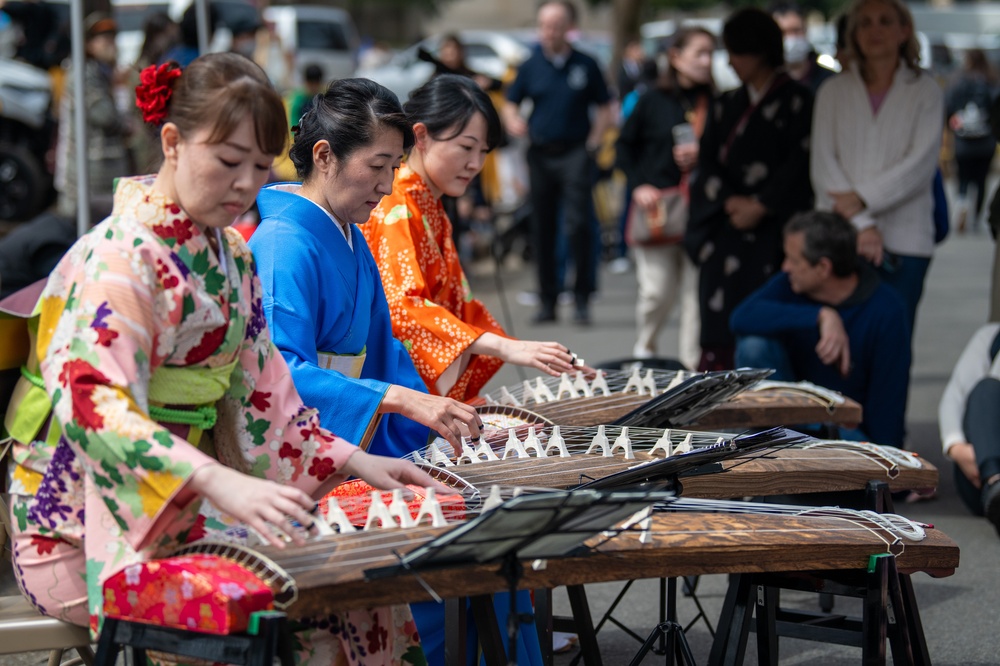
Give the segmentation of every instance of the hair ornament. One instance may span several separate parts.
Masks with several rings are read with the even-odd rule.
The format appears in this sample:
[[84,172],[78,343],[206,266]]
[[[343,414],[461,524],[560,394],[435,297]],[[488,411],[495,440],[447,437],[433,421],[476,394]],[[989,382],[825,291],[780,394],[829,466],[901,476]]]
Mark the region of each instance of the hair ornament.
[[166,118],[169,101],[173,91],[172,82],[181,76],[182,71],[175,62],[171,61],[158,66],[154,64],[146,67],[140,73],[140,83],[136,88],[136,104],[142,113],[143,120],[147,123],[157,126],[161,125]]

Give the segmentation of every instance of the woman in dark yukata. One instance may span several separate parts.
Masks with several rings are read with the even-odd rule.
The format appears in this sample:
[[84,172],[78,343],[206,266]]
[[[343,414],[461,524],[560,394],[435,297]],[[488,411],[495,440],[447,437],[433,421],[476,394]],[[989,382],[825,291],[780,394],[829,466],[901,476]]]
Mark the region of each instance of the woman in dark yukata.
[[808,148],[813,97],[808,89],[791,79],[784,69],[782,32],[768,13],[751,8],[736,11],[724,24],[722,37],[732,65],[743,85],[721,95],[712,108],[701,142],[697,170],[692,182],[690,217],[684,241],[688,253],[700,268],[699,289],[702,353],[699,370],[732,369],[735,344],[728,322],[734,307],[781,268],[782,256],[782,228],[793,213],[811,208],[813,199],[810,185]]

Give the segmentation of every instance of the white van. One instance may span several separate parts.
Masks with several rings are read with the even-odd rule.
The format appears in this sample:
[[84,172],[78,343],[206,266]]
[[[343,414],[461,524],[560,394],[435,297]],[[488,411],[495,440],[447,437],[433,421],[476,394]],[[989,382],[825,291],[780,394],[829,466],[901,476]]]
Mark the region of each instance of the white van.
[[282,43],[293,56],[293,84],[301,84],[302,71],[307,65],[316,64],[322,68],[325,82],[353,76],[357,63],[359,38],[350,15],[344,10],[327,6],[292,5],[267,7],[262,14],[268,23],[274,23],[276,32]]
[[[302,67],[316,63],[322,67],[326,81],[351,76],[355,70],[359,40],[353,21],[346,11],[332,7],[293,5],[268,7],[263,11],[263,20],[272,23],[285,51],[292,55],[292,83],[300,84]],[[156,11],[166,12],[174,21],[179,21],[192,0],[112,0],[114,14],[119,23],[119,33],[116,41],[119,48],[119,63],[130,63],[135,61],[143,40],[142,26],[147,16]],[[237,21],[244,22],[259,17],[256,7],[246,0],[210,0],[218,15],[218,25],[210,47],[210,51],[223,51],[229,48],[231,41],[230,24]]]

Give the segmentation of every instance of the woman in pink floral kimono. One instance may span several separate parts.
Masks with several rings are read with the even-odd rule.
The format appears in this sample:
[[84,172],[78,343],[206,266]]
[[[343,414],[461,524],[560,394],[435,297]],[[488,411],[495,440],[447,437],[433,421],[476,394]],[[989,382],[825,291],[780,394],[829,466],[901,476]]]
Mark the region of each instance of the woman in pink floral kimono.
[[[22,590],[43,613],[98,630],[102,611],[102,582],[128,565],[160,557],[201,536],[240,540],[253,530],[275,545],[303,544],[305,533],[293,524],[311,526],[315,501],[348,476],[359,476],[381,489],[434,482],[406,461],[371,456],[320,427],[316,411],[302,404],[284,361],[271,344],[252,256],[239,234],[227,227],[252,204],[286,138],[287,127],[281,100],[259,68],[241,55],[215,54],[197,59],[182,72],[172,64],[145,70],[136,100],[147,121],[159,125],[165,162],[157,175],[119,180],[112,215],[77,242],[53,272],[39,302],[35,349],[6,425],[16,440],[10,483],[13,505],[15,571]],[[406,605],[318,619],[299,632],[300,658],[315,663],[423,663],[416,632]]]

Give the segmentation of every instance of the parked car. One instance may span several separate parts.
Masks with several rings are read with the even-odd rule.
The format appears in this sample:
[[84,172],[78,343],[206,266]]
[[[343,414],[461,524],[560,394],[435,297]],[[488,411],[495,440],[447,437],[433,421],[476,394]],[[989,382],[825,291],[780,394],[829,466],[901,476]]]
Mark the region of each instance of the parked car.
[[[465,48],[467,64],[472,70],[494,78],[503,78],[511,67],[516,67],[530,55],[530,48],[515,36],[494,31],[476,30],[464,30],[457,33]],[[398,53],[386,64],[371,68],[358,68],[356,75],[374,80],[390,89],[403,101],[408,99],[410,92],[429,80],[434,72],[434,65],[418,58],[418,50],[424,49],[436,56],[442,35],[438,34],[427,38]]]
[[49,112],[51,97],[51,80],[45,71],[14,60],[0,58],[0,220],[24,220],[33,217],[47,204],[51,193],[51,176],[46,167],[45,157],[54,133],[54,123]]

